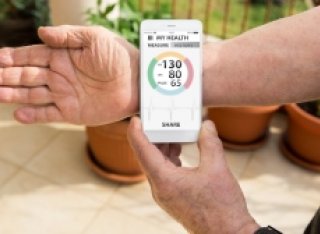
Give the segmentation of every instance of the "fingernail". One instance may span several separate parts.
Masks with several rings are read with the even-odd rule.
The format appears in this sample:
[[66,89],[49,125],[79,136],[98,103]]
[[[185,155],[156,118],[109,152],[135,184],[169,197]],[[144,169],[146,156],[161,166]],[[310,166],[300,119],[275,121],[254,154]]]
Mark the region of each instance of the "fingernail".
[[204,123],[204,125],[205,129],[209,131],[210,132],[215,132],[215,128],[212,122],[213,121],[206,120]]

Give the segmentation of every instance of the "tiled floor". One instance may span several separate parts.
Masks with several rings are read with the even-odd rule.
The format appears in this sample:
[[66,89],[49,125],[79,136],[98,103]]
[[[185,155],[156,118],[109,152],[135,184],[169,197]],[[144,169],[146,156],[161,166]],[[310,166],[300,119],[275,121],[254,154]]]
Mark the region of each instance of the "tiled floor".
[[[84,162],[86,137],[82,127],[58,124],[24,126],[13,121],[11,114],[14,106],[0,104],[0,233],[11,234],[41,234],[45,233],[56,234],[105,234],[150,233],[155,234],[186,233],[180,225],[176,223],[161,210],[153,201],[148,184],[144,183],[130,186],[120,186],[101,179],[90,171]],[[302,169],[290,163],[279,154],[277,146],[280,134],[285,124],[285,117],[278,113],[273,120],[270,139],[264,147],[254,152],[238,152],[226,151],[226,156],[233,172],[239,180],[247,199],[250,211],[260,224],[264,225],[271,224],[287,233],[296,234],[301,233],[320,203],[320,175]],[[185,164],[196,165],[198,161],[196,145],[186,145],[183,149],[183,156]]]

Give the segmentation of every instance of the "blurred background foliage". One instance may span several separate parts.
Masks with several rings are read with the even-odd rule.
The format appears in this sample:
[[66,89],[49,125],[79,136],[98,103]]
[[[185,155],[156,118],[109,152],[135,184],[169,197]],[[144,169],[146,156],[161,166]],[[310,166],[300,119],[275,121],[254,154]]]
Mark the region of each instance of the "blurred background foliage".
[[28,18],[33,18],[35,26],[36,27],[43,25],[48,25],[50,21],[48,2],[47,0],[0,0],[0,21],[9,20],[7,19]]
[[[98,0],[96,9],[91,9],[87,12],[88,16],[88,21],[92,24],[102,25],[121,34],[131,42],[137,45],[139,40],[138,35],[138,28],[142,19],[163,19],[172,18],[172,0],[143,0],[143,10],[141,10],[141,2],[136,0],[120,0],[118,4],[113,4],[106,7],[102,0]],[[242,22],[244,15],[246,0],[230,0],[227,6],[227,0],[215,0],[211,6],[210,13],[207,24],[210,25],[207,33],[213,35],[223,38],[231,38],[242,33]],[[272,21],[287,16],[292,13],[298,13],[307,10],[307,3],[303,0],[296,0],[293,7],[292,12],[289,0],[251,0],[248,12],[248,17],[246,21],[246,30],[262,25],[267,21]],[[198,0],[193,2],[192,11],[192,18],[205,21],[205,13],[207,10],[207,0]],[[187,18],[190,11],[190,1],[182,0],[176,0],[175,18]],[[120,12],[120,17],[117,19],[110,19],[110,12],[118,5]],[[228,16],[225,15],[226,9],[228,12]],[[224,26],[226,31],[222,33]],[[267,9],[271,12],[266,13]]]
[[[229,11],[227,23],[227,31],[226,38],[230,38],[240,34],[241,32],[241,22],[243,17],[245,4],[246,0],[229,0]],[[223,26],[224,16],[227,0],[214,0],[211,5],[212,9],[209,18],[209,23],[210,27],[208,33],[217,36],[221,36],[221,29]],[[268,0],[251,0],[250,3],[247,25],[247,29],[253,28],[264,24],[266,11],[268,6]],[[270,13],[268,21],[275,20],[289,15],[289,0],[273,0],[270,6]],[[207,9],[207,0],[198,0],[194,1],[193,12],[193,18],[204,21],[204,14]],[[176,14],[176,18],[187,18],[189,9],[189,1],[183,0],[177,0]],[[308,9],[305,0],[295,0],[294,13],[302,12]],[[149,11],[155,8],[156,3],[157,5],[157,0],[144,0],[144,10]],[[171,9],[172,0],[160,0],[161,7],[167,9]],[[139,1],[135,0],[128,0],[134,7],[137,11],[139,8]]]
[[[94,9],[89,9],[87,12],[88,17],[88,21],[90,24],[103,26],[121,35],[126,38],[129,42],[133,43],[137,47],[139,47],[139,30],[140,24],[143,19],[168,19],[172,18],[170,11],[170,5],[164,3],[160,5],[160,9],[150,9],[142,12],[139,10],[134,2],[138,1],[133,1],[121,0],[117,3],[108,5],[105,8],[102,0],[97,0],[97,7]],[[116,19],[111,17],[111,13],[117,6],[119,9],[119,15]]]

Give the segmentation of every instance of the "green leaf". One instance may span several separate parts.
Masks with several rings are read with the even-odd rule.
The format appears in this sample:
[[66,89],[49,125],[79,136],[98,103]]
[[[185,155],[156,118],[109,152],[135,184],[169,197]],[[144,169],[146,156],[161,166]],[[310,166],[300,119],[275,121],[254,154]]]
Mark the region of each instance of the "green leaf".
[[105,17],[110,13],[111,13],[117,4],[112,4],[108,6],[107,6],[104,12],[103,12],[102,16]]
[[32,1],[28,0],[25,1],[21,0],[11,0],[12,5],[16,8],[20,10],[22,10],[26,9],[32,5]]
[[137,19],[137,18],[141,17],[141,13],[138,11],[137,11],[131,7],[129,3],[126,1],[119,1],[121,2],[120,7],[120,17],[125,18],[133,19]]
[[134,11],[138,11],[137,10],[135,7],[135,6],[132,2],[132,1],[127,0],[127,3],[130,8]]

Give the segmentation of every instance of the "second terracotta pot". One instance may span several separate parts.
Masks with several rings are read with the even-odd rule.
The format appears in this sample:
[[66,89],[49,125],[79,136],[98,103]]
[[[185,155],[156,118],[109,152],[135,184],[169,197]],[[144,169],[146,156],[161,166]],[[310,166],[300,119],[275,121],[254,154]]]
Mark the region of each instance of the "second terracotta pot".
[[[224,143],[230,143],[224,145],[231,146],[226,148],[236,148],[237,145],[245,147],[242,149],[248,149],[255,148],[256,144],[254,143],[258,142],[266,136],[268,129],[270,120],[273,114],[280,106],[261,106],[257,107],[224,107],[208,108],[208,118],[212,120],[215,123],[219,136],[224,142]],[[236,147],[232,147],[233,144]],[[246,148],[245,146],[249,146]]]
[[308,113],[302,109],[296,104],[289,104],[284,107],[288,113],[288,128],[285,135],[285,140],[288,145],[290,151],[292,149],[291,155],[285,155],[290,157],[297,163],[310,169],[313,169],[320,172],[320,119]]

